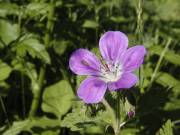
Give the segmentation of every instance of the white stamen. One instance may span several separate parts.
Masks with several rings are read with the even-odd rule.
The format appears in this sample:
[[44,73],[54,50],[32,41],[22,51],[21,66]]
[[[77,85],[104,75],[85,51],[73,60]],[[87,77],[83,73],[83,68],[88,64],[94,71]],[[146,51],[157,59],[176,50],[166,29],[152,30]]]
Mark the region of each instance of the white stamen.
[[107,70],[107,68],[102,65],[101,68],[100,79],[106,82],[106,83],[110,82],[114,82],[118,81],[121,77],[122,73],[122,65],[118,63],[113,64],[111,63],[107,63],[108,68],[110,70]]

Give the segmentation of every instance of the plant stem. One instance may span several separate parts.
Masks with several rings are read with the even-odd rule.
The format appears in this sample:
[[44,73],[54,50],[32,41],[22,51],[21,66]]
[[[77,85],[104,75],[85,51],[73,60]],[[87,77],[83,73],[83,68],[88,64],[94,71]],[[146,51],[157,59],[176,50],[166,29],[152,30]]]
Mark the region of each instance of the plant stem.
[[162,51],[158,61],[156,65],[155,69],[151,77],[150,83],[148,89],[147,87],[147,91],[150,90],[154,81],[156,76],[161,64],[165,54],[168,49],[169,46],[172,40],[173,39],[169,38],[165,46],[163,51]]
[[41,95],[41,91],[43,84],[43,83],[45,76],[45,68],[41,67],[39,75],[38,84],[39,87],[38,88],[34,94],[34,95],[31,107],[29,114],[29,117],[31,117],[35,116],[36,113],[39,105],[40,95]]
[[18,20],[18,33],[20,36],[21,30],[22,17],[23,11],[22,13],[22,9],[21,5],[19,9]]
[[[29,117],[31,117],[35,116],[36,113],[39,105],[40,98],[41,92],[43,85],[45,77],[46,65],[43,65],[40,69],[40,71],[38,79],[38,86],[39,86],[35,93],[34,94],[34,95],[31,107],[29,114]],[[46,32],[44,38],[44,43],[46,48],[50,47],[49,46],[50,40],[50,34],[53,28],[54,24],[53,18],[54,16],[54,0],[51,0],[50,3],[51,7],[49,11],[47,21],[46,28]]]
[[49,46],[50,37],[50,33],[51,33],[54,26],[54,0],[51,0],[50,3],[51,7],[50,5],[50,11],[49,11],[47,23],[46,27],[46,31],[44,41],[46,48],[50,47]]
[[[143,11],[142,8],[142,0],[138,0],[137,13],[137,26],[136,30],[137,38],[140,43],[143,43],[143,26],[142,11]],[[141,66],[139,70],[139,85],[142,92],[144,91],[143,88],[143,77],[144,79],[143,74],[143,66]]]
[[120,133],[120,125],[119,127],[120,123],[120,100],[121,96],[120,98],[120,92],[117,91],[117,96],[118,94],[117,99],[117,109],[116,113],[117,125],[118,125],[117,127],[118,129],[117,130],[119,135]]
[[7,119],[7,123],[10,129],[11,126],[8,116],[4,103],[2,98],[0,94],[0,100],[1,106],[5,116]]
[[105,99],[103,99],[102,102],[104,105],[107,111],[111,114],[112,118],[112,127],[114,131],[115,135],[120,135],[120,129],[118,123],[116,119],[116,114],[113,109]]

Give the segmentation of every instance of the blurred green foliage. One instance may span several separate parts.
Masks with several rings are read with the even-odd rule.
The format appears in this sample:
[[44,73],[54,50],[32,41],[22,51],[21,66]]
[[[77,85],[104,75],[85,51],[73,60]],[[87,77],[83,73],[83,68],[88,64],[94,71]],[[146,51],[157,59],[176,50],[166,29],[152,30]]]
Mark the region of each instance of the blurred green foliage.
[[[37,0],[0,0],[0,102],[0,134],[5,135],[27,135],[31,134],[36,135],[96,135],[105,134],[109,135],[114,134],[110,126],[112,121],[111,116],[105,109],[102,104],[88,105],[81,102],[76,95],[76,90],[84,77],[74,75],[69,69],[68,63],[71,53],[78,48],[86,48],[94,52],[99,56],[98,47],[98,41],[100,37],[105,31],[112,30],[117,30],[122,31],[128,35],[130,47],[136,44],[142,44],[147,48],[148,52],[143,67],[143,86],[137,84],[135,88],[121,92],[135,108],[136,116],[130,119],[127,116],[126,111],[121,108],[121,115],[126,122],[122,129],[122,135],[180,135],[180,129],[180,43],[180,0],[143,0],[141,6],[137,7],[140,0]],[[116,109],[116,104],[117,93],[106,93],[106,97],[114,109]],[[165,49],[168,39],[171,39],[169,47]],[[122,99],[121,107],[126,103]],[[138,20],[138,13],[142,17]],[[138,28],[142,29],[138,34]],[[139,13],[142,9],[142,14]]]

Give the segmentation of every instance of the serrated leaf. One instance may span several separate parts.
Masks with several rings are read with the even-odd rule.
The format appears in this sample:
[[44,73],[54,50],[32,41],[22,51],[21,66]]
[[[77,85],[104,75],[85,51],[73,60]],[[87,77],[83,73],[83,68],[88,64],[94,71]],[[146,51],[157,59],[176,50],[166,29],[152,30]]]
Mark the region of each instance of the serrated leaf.
[[[64,118],[61,123],[61,126],[64,127],[70,128],[71,131],[85,131],[86,129],[86,132],[90,133],[89,128],[90,127],[97,127],[98,131],[100,127],[101,128],[107,126],[105,125],[110,125],[112,122],[112,115],[107,111],[102,110],[97,112],[95,116],[88,115],[88,111],[87,107],[83,102],[79,101],[78,101],[74,103],[73,106],[72,112],[67,114]],[[101,130],[100,132],[102,132]]]
[[69,83],[65,80],[61,80],[61,81],[46,88],[43,94],[43,100],[42,107],[43,111],[47,112],[52,113],[58,117],[59,118],[69,110],[72,104],[72,100],[74,97],[74,95],[71,87]]
[[173,135],[173,127],[172,129],[173,125],[174,124],[170,121],[172,120],[166,120],[168,121],[164,124],[166,125],[163,125],[159,132],[159,135]]
[[85,126],[86,124],[91,123],[93,122],[93,118],[92,120],[91,118],[87,117],[86,112],[86,107],[82,104],[84,103],[79,102],[76,107],[73,108],[72,112],[67,114],[62,121],[61,125],[62,127],[66,127],[71,129],[71,131],[78,131],[82,130]]
[[17,55],[22,56],[20,57],[24,57],[28,54],[27,53],[33,57],[34,58],[36,57],[40,59],[44,62],[48,64],[50,64],[50,59],[49,55],[44,46],[45,45],[43,45],[38,41],[39,40],[33,37],[28,37],[24,39],[16,44],[16,46],[11,49],[14,51],[16,51]]
[[5,20],[0,19],[0,37],[2,41],[6,44],[8,44],[14,40],[17,39],[19,35],[18,26],[17,24],[12,24],[9,22]]

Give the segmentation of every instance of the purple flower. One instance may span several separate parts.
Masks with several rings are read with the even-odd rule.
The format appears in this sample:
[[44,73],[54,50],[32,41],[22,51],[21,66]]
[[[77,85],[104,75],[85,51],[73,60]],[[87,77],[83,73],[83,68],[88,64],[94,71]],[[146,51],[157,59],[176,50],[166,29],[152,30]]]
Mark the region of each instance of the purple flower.
[[102,100],[107,88],[111,91],[125,88],[129,88],[136,84],[138,79],[132,72],[138,68],[143,62],[144,57],[146,53],[146,49],[142,45],[138,45],[127,49],[128,45],[128,40],[127,36],[123,33],[119,31],[108,31],[100,38],[99,45],[100,52],[102,56],[103,60],[99,60],[94,54],[86,49],[78,49],[71,55],[69,63],[70,68],[75,74],[82,75],[88,75],[89,77],[84,80],[81,84],[77,92],[80,99],[81,99],[86,103],[97,103]]

